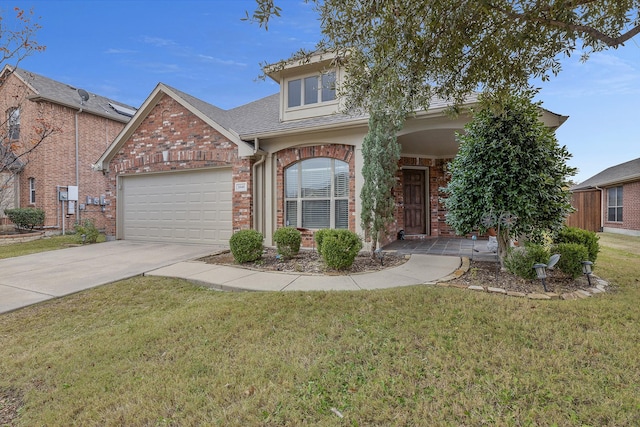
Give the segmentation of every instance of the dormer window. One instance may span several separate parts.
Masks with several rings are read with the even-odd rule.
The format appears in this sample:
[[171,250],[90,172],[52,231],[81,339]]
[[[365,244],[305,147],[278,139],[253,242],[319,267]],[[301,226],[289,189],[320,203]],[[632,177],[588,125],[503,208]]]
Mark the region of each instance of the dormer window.
[[287,108],[292,108],[299,107],[303,105],[310,105],[336,100],[335,87],[336,78],[334,72],[328,72],[320,75],[316,75],[290,80],[287,83]]

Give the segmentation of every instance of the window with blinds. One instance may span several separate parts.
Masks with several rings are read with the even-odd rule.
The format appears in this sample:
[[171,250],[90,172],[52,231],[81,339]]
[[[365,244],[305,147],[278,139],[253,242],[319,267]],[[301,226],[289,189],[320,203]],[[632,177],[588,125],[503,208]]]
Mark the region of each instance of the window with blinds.
[[286,226],[299,227],[314,229],[329,228],[348,228],[349,178],[349,167],[347,163],[339,160],[327,158],[314,158],[298,162],[286,168],[284,173],[285,187],[285,216]]
[[622,185],[617,187],[610,188],[606,191],[608,191],[608,221],[613,222],[623,222],[623,189]]

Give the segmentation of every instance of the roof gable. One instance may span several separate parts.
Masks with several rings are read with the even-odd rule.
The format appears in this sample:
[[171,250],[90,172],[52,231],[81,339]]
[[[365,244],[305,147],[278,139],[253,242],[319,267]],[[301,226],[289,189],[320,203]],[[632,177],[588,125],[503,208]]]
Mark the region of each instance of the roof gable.
[[163,96],[169,96],[181,105],[238,146],[238,155],[242,157],[255,154],[252,146],[243,141],[230,125],[231,121],[228,112],[162,83],[159,83],[129,122],[118,135],[93,167],[96,170],[104,170],[106,165],[115,155],[147,117]]

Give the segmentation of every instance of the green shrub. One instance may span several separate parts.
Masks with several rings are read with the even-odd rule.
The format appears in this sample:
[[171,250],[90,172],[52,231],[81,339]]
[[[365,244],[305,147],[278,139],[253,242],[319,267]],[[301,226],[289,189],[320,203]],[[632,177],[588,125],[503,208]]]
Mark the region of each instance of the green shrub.
[[291,258],[295,256],[299,253],[302,238],[301,236],[301,232],[295,228],[291,227],[285,227],[277,230],[274,234],[273,238],[277,248],[277,253],[286,258]]
[[317,249],[319,254],[322,255],[322,244],[327,234],[332,232],[334,230],[328,229],[319,229],[321,230],[317,230],[314,234],[314,241],[315,239]]
[[37,208],[17,208],[15,209],[5,209],[4,211],[8,218],[19,228],[27,229],[31,230],[35,227],[44,225],[45,218],[45,214],[44,210]]
[[599,236],[594,232],[574,227],[564,227],[559,232],[554,243],[577,243],[585,246],[588,252],[588,260],[595,263],[600,249],[599,244]]
[[252,229],[241,230],[233,234],[229,242],[231,251],[235,261],[239,263],[251,262],[261,258],[263,251],[263,235],[257,231]]
[[92,220],[88,219],[81,224],[76,224],[74,227],[76,234],[76,240],[80,243],[96,243],[100,233]]
[[533,265],[537,263],[542,263],[547,264],[549,260],[549,253],[545,247],[541,245],[533,243],[525,243],[524,247],[520,247],[510,248],[504,260],[505,268],[510,272],[526,279],[536,279],[536,274]]
[[358,253],[362,247],[362,242],[358,235],[348,230],[342,229],[338,230],[329,230],[329,232],[324,233],[319,251],[328,267],[339,270],[349,268],[353,263]]
[[576,243],[558,243],[552,247],[552,252],[560,254],[560,258],[556,266],[557,269],[570,276],[574,279],[578,277],[582,274],[582,261],[588,260],[588,250],[584,245]]

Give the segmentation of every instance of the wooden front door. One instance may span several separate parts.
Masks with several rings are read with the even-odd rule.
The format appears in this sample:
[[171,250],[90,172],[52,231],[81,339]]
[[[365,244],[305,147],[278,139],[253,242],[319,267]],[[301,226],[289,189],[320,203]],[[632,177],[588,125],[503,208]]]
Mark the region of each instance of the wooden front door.
[[426,193],[425,182],[425,170],[414,170],[408,169],[403,171],[404,193],[404,226],[405,234],[426,234],[426,214],[425,197]]

